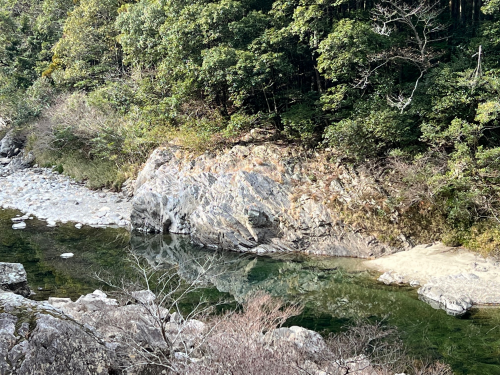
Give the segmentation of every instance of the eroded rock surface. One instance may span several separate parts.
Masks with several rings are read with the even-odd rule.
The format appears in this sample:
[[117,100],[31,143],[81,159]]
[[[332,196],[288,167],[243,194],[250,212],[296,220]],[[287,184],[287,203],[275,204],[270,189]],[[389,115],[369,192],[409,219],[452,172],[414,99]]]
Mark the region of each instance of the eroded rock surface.
[[[268,144],[254,147],[237,146],[220,155],[203,155],[194,159],[174,147],[156,150],[150,157],[137,179],[131,221],[134,229],[149,232],[168,232],[180,234],[189,234],[196,243],[210,247],[257,253],[284,251],[303,251],[309,253],[341,256],[370,257],[395,250],[380,244],[372,237],[368,237],[345,226],[333,208],[329,208],[325,197],[334,195],[348,201],[352,194],[361,194],[362,182],[345,170],[327,186],[315,186],[313,176],[307,175],[310,167],[303,169],[301,156],[295,151]],[[348,179],[350,186],[357,186],[350,191],[346,187]]]
[[464,273],[456,275],[451,275],[433,278],[418,290],[419,297],[426,302],[437,308],[442,308],[452,315],[462,315],[470,309],[474,305],[496,305],[500,304],[500,282],[493,279],[486,279],[473,273]]
[[106,348],[105,344],[89,330],[69,318],[47,303],[31,301],[21,296],[5,292],[0,295],[0,358],[0,374],[29,375],[45,375],[49,374],[68,375],[108,375],[113,373],[116,366],[114,353]]
[[22,264],[16,263],[10,263],[0,262],[0,285],[1,289],[15,293],[26,297],[31,294],[27,281],[27,275],[25,270]]
[[364,262],[368,266],[384,272],[378,280],[387,284],[408,284],[415,287],[422,285],[418,290],[419,298],[436,308],[444,309],[449,315],[464,315],[473,305],[500,305],[500,265],[498,261],[492,258],[484,258],[480,255],[468,251],[464,249],[449,247],[439,243],[416,246],[408,251],[402,252],[377,259]]
[[[68,316],[87,327],[91,327],[93,331],[107,343],[108,347],[112,348],[117,355],[122,368],[130,365],[129,357],[137,355],[137,351],[145,350],[179,351],[183,352],[187,348],[193,347],[207,328],[203,322],[193,319],[185,320],[181,317],[173,314],[156,303],[154,294],[150,291],[139,291],[130,293],[136,297],[134,304],[120,305],[115,299],[109,298],[103,291],[97,290],[92,293],[80,297],[77,301],[73,302],[68,298],[50,298],[49,303],[61,310]],[[162,333],[162,327],[165,331],[166,339]],[[134,374],[134,371],[126,373]]]
[[11,157],[19,153],[24,144],[24,140],[15,135],[14,130],[10,130],[0,141],[0,156]]

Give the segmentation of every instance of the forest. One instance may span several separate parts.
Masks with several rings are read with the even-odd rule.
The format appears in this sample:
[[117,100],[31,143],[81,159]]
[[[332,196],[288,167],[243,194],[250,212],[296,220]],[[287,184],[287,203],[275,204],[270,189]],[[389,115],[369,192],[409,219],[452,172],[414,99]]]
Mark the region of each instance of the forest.
[[[406,190],[385,204],[389,209],[411,213],[425,205],[436,229],[427,239],[443,239],[447,242],[496,252],[500,243],[500,203],[499,199],[500,165],[500,0],[459,0],[219,0],[0,0],[0,122],[21,132],[41,165],[55,165],[59,170],[88,180],[91,187],[119,187],[138,170],[153,148],[175,139],[197,153],[222,147],[254,128],[273,128],[281,141],[309,149],[328,150],[334,159],[356,166],[376,166],[380,172],[399,166],[397,191]],[[384,206],[376,211],[385,216]]]

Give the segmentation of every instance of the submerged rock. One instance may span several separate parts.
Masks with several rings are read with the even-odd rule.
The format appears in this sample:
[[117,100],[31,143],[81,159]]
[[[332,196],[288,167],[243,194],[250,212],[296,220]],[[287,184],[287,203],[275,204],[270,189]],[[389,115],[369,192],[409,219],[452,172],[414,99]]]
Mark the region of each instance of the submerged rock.
[[426,302],[436,309],[444,309],[449,315],[458,316],[464,315],[473,305],[472,299],[465,295],[455,295],[451,293],[447,293],[443,288],[433,285],[426,285],[418,290],[419,297],[422,301]]
[[17,223],[16,223],[12,225],[12,229],[16,230],[25,229],[27,225],[26,224],[25,222],[19,222]]
[[25,270],[22,264],[16,263],[8,263],[0,262],[0,283],[1,289],[15,293],[26,297],[31,294],[27,281],[27,275]]

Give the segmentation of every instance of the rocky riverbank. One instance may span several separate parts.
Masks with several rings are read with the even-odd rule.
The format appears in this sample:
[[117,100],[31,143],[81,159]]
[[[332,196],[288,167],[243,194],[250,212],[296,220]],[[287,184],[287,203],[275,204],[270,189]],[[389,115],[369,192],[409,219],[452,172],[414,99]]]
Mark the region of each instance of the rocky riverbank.
[[0,161],[0,207],[18,209],[26,215],[13,218],[13,229],[23,229],[31,216],[46,220],[49,227],[61,222],[74,222],[77,229],[85,224],[98,227],[117,226],[148,232],[168,232],[188,235],[196,243],[208,247],[256,253],[289,252],[367,258],[373,258],[393,254],[368,264],[385,273],[380,280],[387,283],[407,283],[414,286],[423,285],[419,290],[422,299],[453,314],[461,315],[474,305],[500,304],[500,280],[495,262],[484,265],[480,257],[467,252],[461,255],[446,250],[448,258],[440,260],[447,270],[430,267],[437,255],[422,252],[425,247],[417,247],[401,253],[397,251],[410,249],[410,243],[401,237],[402,247],[396,248],[379,243],[376,238],[343,222],[336,206],[332,204],[332,197],[343,202],[360,201],[376,193],[376,181],[341,164],[321,163],[321,158],[290,146],[283,146],[265,142],[261,145],[237,146],[217,154],[206,154],[196,157],[175,146],[157,149],[150,157],[133,185],[131,193],[116,193],[105,191],[91,191],[79,183],[50,169],[33,167],[33,156],[24,154],[8,135],[1,142],[2,157]]
[[[108,297],[103,291],[97,290],[73,302],[68,298],[51,298],[47,301],[36,302],[7,291],[0,291],[0,374],[29,374],[36,375],[49,374],[70,375],[141,374],[164,373],[209,374],[216,373],[217,358],[231,358],[231,354],[213,352],[214,344],[237,338],[230,348],[240,357],[238,350],[244,349],[248,353],[256,350],[259,355],[266,354],[267,362],[294,353],[297,362],[294,366],[261,364],[265,368],[290,368],[294,374],[305,373],[319,375],[327,373],[321,368],[353,370],[362,375],[371,375],[376,373],[365,355],[347,358],[337,357],[338,361],[325,362],[322,356],[328,352],[327,343],[318,333],[301,327],[277,328],[262,332],[253,325],[247,335],[247,326],[240,323],[238,314],[228,315],[220,321],[211,319],[207,323],[191,318],[184,319],[177,311],[173,312],[163,306],[166,301],[158,298],[148,290],[127,293],[121,301]],[[21,264],[0,264],[0,276],[14,284],[24,278],[19,271],[24,271]],[[252,316],[256,324],[266,316]],[[250,356],[248,364],[256,365]],[[235,337],[235,328],[242,331]],[[232,327],[226,332],[225,323]]]
[[436,308],[442,308],[452,315],[464,315],[472,306],[500,305],[500,263],[495,259],[490,258],[486,259],[465,249],[448,247],[436,242],[435,244],[417,246],[407,251],[364,262],[367,266],[385,273],[378,279],[386,284],[408,284],[414,286],[422,286],[417,290],[421,299]]
[[88,225],[97,227],[116,226],[128,228],[130,224],[130,214],[132,206],[128,197],[123,194],[106,191],[91,191],[81,183],[74,181],[70,177],[62,175],[51,169],[45,168],[30,167],[32,161],[32,157],[20,155],[13,158],[5,158],[0,160],[0,207],[5,208],[17,209],[25,214],[22,218],[17,220],[16,228],[25,227],[19,223],[26,222],[29,217],[33,216],[46,221],[49,226],[54,226],[58,223],[74,222],[77,226]]

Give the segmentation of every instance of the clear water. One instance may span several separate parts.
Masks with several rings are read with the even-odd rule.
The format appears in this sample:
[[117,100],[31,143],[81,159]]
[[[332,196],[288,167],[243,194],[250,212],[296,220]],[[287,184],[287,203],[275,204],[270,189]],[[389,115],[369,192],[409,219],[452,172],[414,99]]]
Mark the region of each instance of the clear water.
[[[225,296],[241,302],[249,292],[263,290],[291,301],[301,301],[305,307],[304,313],[288,322],[326,333],[337,332],[359,318],[375,321],[385,318],[388,324],[397,326],[411,354],[417,357],[438,359],[450,364],[457,374],[485,374],[500,375],[500,309],[495,308],[475,310],[465,318],[455,318],[418,300],[416,292],[413,288],[385,286],[375,281],[376,275],[364,269],[360,259],[309,257],[297,255],[274,257],[241,256],[233,253],[223,253],[220,262],[225,264],[214,270],[211,280],[214,286],[204,292],[214,299]],[[103,286],[92,277],[93,272],[104,269],[117,275],[126,271],[128,265],[126,261],[127,251],[131,250],[144,256],[151,262],[177,264],[184,277],[189,278],[196,272],[197,264],[192,260],[211,256],[211,252],[192,246],[184,236],[133,236],[124,230],[84,228],[78,231],[71,224],[49,229],[44,222],[29,219],[25,230],[13,231],[10,218],[19,213],[0,209],[0,261],[22,263],[26,268],[30,285],[36,292],[35,299],[45,299],[51,296],[76,298]],[[65,252],[73,252],[75,257],[64,260],[58,256]]]

